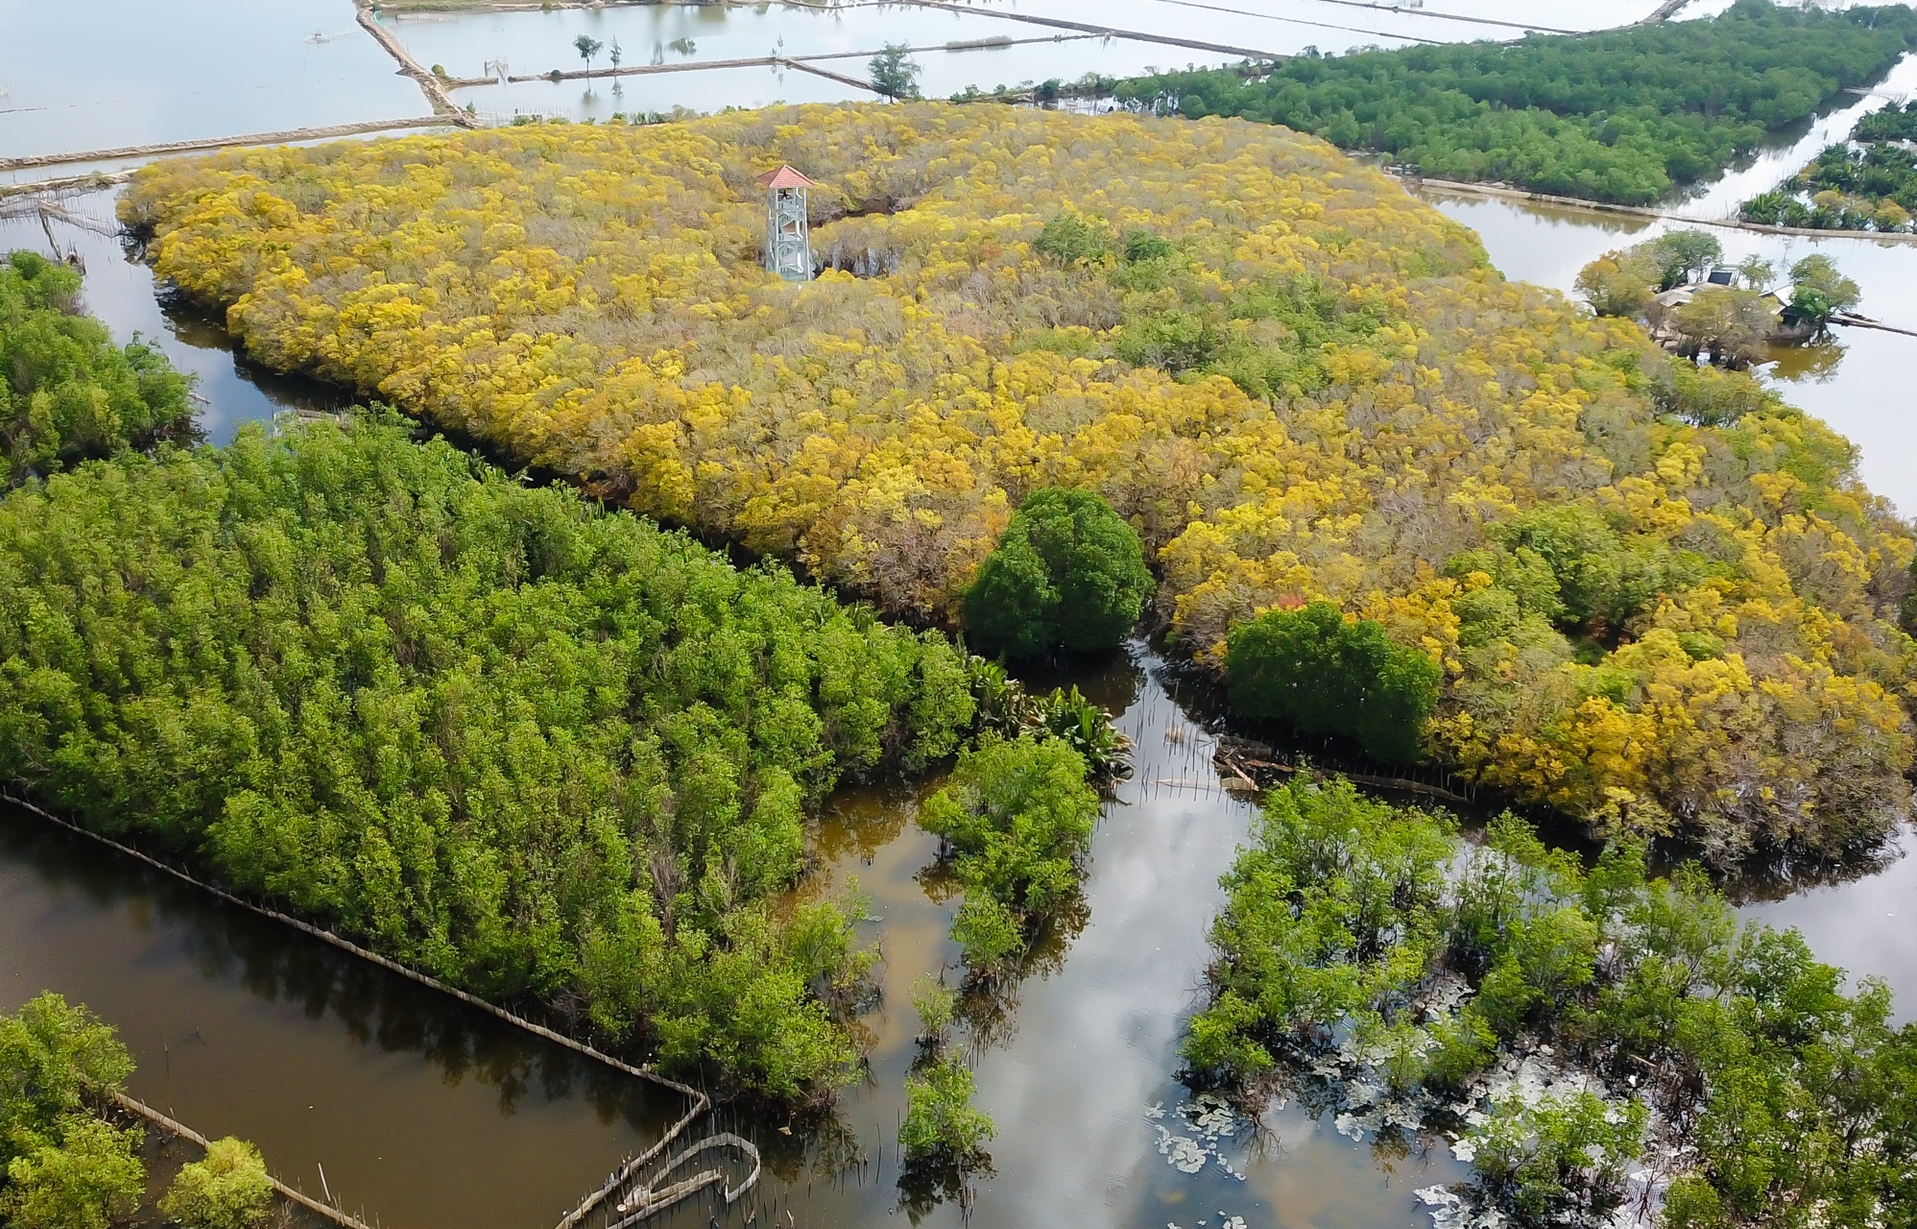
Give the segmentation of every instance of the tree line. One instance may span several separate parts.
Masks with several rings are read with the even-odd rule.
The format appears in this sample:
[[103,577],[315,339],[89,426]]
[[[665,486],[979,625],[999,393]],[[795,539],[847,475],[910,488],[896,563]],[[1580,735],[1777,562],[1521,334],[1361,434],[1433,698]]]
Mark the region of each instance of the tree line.
[[1917,41],[1917,17],[1904,5],[1834,9],[1742,0],[1713,18],[1574,35],[1530,35],[1515,43],[1479,42],[1296,57],[1273,65],[1170,73],[1120,80],[1113,91],[1120,100],[1189,117],[1234,115],[1314,133],[1345,149],[1384,152],[1419,174],[1458,180],[1506,182],[1529,190],[1639,205],[1723,170],[1735,157],[1884,73]]

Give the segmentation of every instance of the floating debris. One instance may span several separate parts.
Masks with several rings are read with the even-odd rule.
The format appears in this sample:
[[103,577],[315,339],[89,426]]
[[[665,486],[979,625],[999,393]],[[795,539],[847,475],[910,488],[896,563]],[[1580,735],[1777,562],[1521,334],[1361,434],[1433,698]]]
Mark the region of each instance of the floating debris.
[[1193,1135],[1178,1134],[1161,1122],[1169,1115],[1162,1101],[1145,1108],[1144,1114],[1158,1134],[1157,1148],[1173,1167],[1188,1175],[1196,1175],[1211,1161],[1227,1175],[1242,1183],[1249,1177],[1242,1161],[1236,1163],[1221,1149],[1221,1141],[1233,1140],[1250,1124],[1226,1099],[1216,1093],[1203,1093],[1177,1107],[1176,1120],[1192,1129]]

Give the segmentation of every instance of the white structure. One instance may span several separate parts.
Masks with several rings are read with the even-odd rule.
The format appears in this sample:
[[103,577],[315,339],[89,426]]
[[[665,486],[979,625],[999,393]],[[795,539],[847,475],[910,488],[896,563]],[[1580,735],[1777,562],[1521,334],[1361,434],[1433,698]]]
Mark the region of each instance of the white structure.
[[813,279],[813,264],[809,241],[809,228],[807,208],[807,188],[818,186],[788,164],[759,177],[767,190],[767,223],[764,258],[767,269],[790,281],[807,282]]

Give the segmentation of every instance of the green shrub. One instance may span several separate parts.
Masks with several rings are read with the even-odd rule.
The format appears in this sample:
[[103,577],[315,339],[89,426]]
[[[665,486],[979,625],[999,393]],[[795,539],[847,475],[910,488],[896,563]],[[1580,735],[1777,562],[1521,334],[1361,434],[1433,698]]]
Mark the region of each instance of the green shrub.
[[260,1223],[267,1216],[274,1192],[262,1159],[255,1145],[229,1136],[210,1143],[205,1159],[184,1165],[158,1206],[167,1217],[188,1229],[243,1229]]
[[1226,675],[1231,705],[1248,716],[1280,719],[1307,733],[1344,735],[1356,739],[1367,751],[1381,759],[1407,761],[1417,758],[1421,728],[1436,704],[1441,668],[1422,651],[1391,641],[1381,624],[1369,619],[1347,620],[1331,602],[1317,601],[1297,610],[1272,610],[1233,629],[1227,640]]
[[[1457,1185],[1473,1221],[1534,1228],[1605,1224],[1630,1194],[1625,1180],[1656,1121],[1656,1156],[1672,1163],[1666,1224],[1684,1229],[1799,1225],[1812,1206],[1826,1225],[1907,1225],[1917,1188],[1908,1163],[1917,1142],[1917,1024],[1894,1025],[1889,990],[1867,978],[1847,997],[1843,971],[1817,963],[1800,935],[1739,922],[1731,907],[1694,869],[1653,879],[1642,846],[1611,846],[1592,863],[1547,847],[1525,823],[1507,815],[1492,821],[1479,843],[1461,844],[1453,818],[1366,799],[1347,782],[1294,782],[1269,794],[1260,822],[1223,881],[1227,904],[1212,928],[1211,1004],[1193,1019],[1183,1052],[1195,1078],[1254,1098],[1290,1087],[1306,1105],[1424,1106],[1406,1134],[1459,1128],[1475,1150],[1476,1181]],[[1547,1068],[1547,1087],[1507,1080],[1521,1062]]]
[[104,1229],[108,1224],[128,1218],[137,1209],[144,1186],[144,1168],[138,1156],[143,1134],[139,1128],[118,1129],[98,1118],[71,1114],[54,1126],[58,1142],[43,1143],[13,1157],[7,1164],[4,1187],[0,1187],[0,1220],[11,1229]]
[[981,649],[1015,658],[1039,655],[1055,647],[1082,652],[1118,646],[1136,624],[1153,584],[1137,531],[1093,491],[1046,487],[1031,494],[1013,517],[996,550],[985,561],[962,603],[965,625]]
[[983,894],[1024,917],[1048,913],[1077,890],[1080,864],[1087,853],[1099,806],[1097,794],[1085,781],[1084,760],[1060,739],[1025,736],[1009,740],[987,735],[974,750],[962,752],[951,783],[927,801],[920,814],[920,825],[943,839],[956,876],[969,892]]
[[996,1131],[990,1117],[970,1105],[976,1086],[972,1072],[955,1056],[946,1056],[905,1078],[907,1111],[899,1132],[899,1141],[909,1160],[942,1159],[962,1161],[975,1156]]

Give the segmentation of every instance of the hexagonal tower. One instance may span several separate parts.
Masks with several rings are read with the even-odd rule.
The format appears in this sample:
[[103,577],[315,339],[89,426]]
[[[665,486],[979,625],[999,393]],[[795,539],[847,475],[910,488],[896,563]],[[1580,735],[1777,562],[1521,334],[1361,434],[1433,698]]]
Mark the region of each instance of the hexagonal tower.
[[759,177],[767,192],[767,226],[765,246],[765,264],[769,270],[790,281],[805,282],[812,280],[813,270],[807,211],[807,188],[817,185],[789,165],[782,166]]

